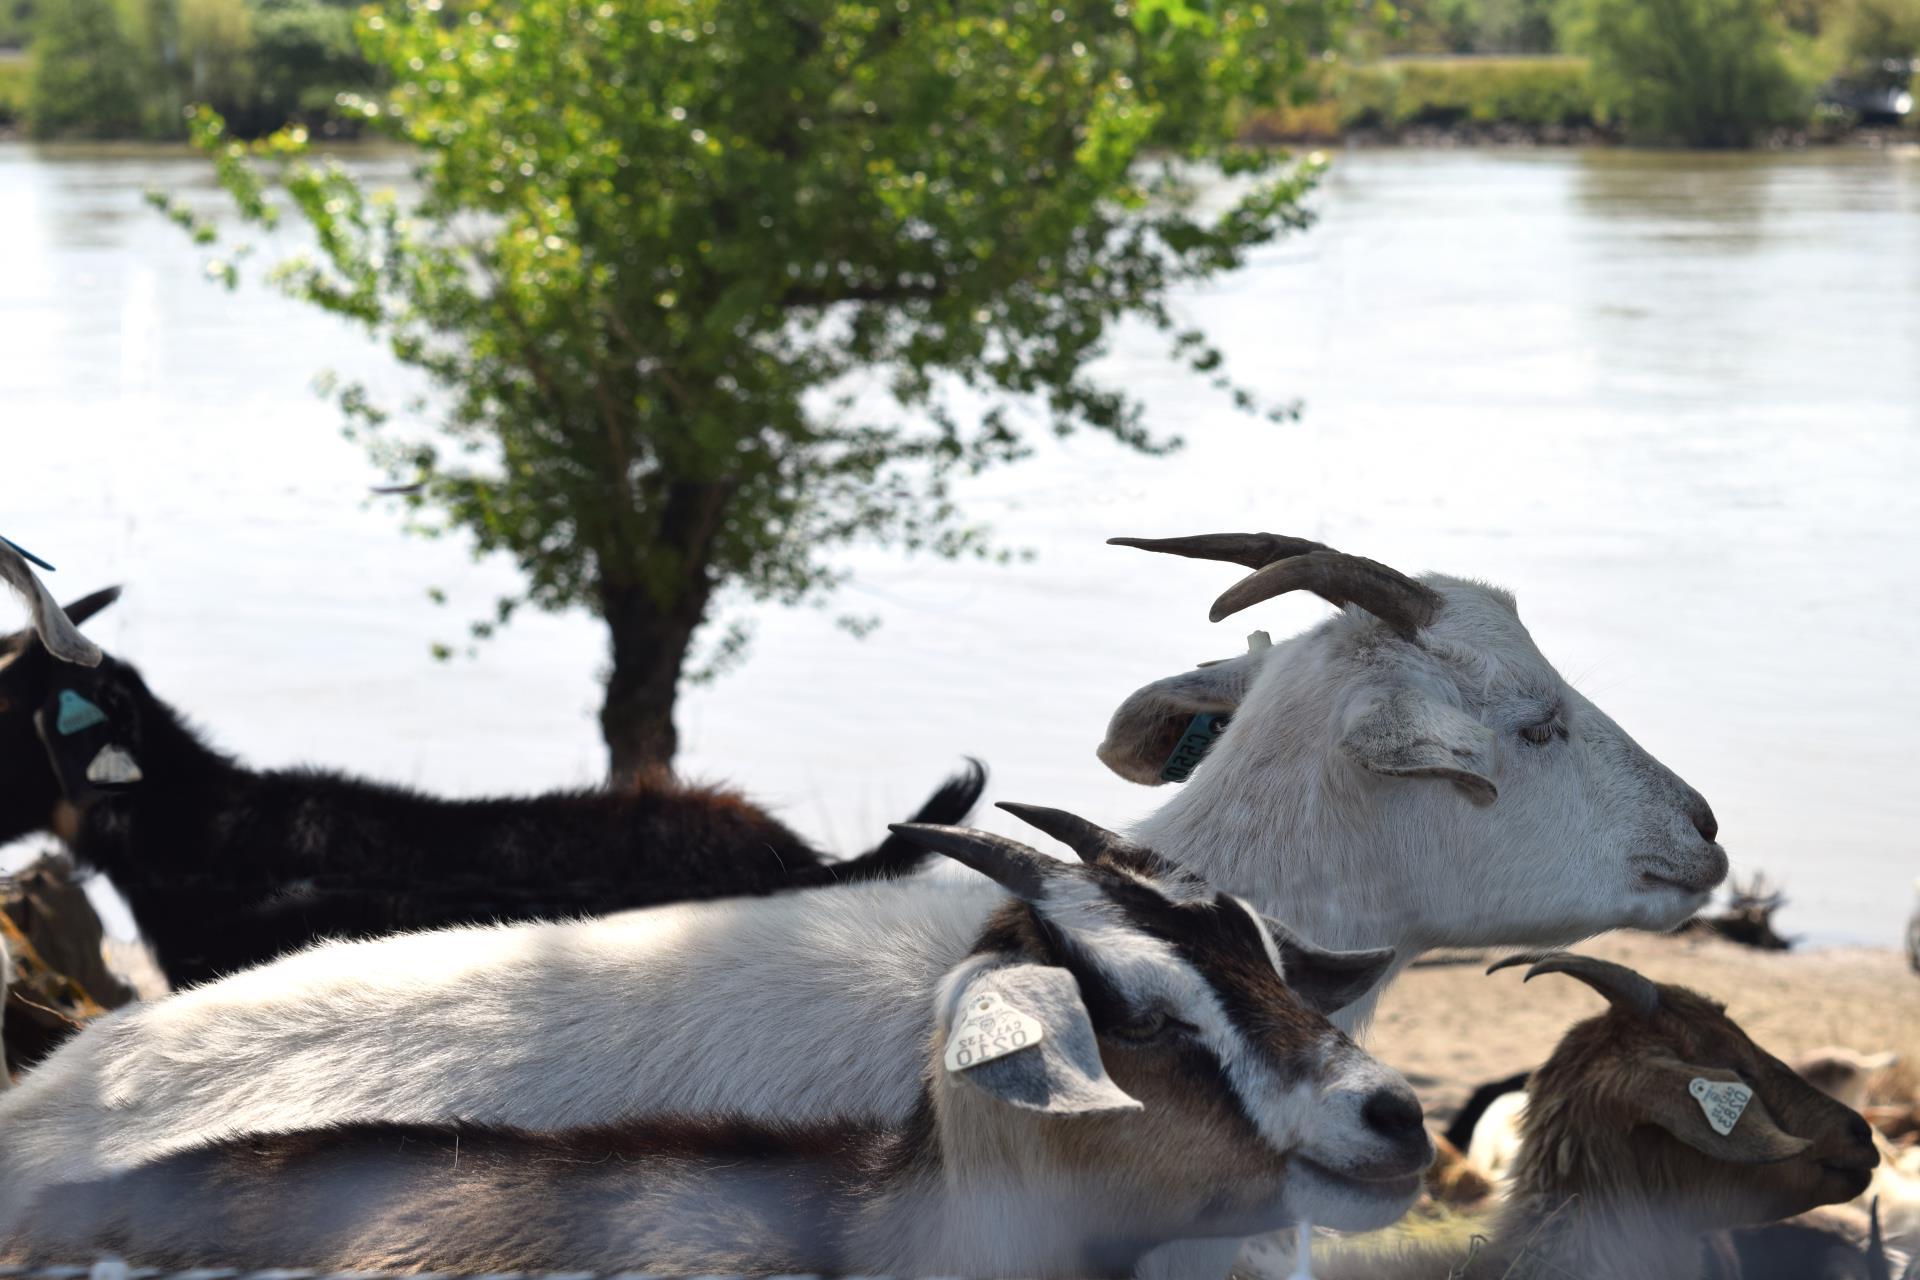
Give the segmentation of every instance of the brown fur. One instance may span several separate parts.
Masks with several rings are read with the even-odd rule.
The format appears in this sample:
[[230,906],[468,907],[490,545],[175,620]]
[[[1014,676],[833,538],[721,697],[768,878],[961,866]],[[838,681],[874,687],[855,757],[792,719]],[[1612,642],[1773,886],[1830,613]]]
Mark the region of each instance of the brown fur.
[[[1467,1260],[1450,1248],[1427,1248],[1387,1258],[1357,1248],[1315,1269],[1322,1280],[1366,1277],[1370,1280],[1523,1280],[1578,1276],[1583,1280],[1693,1280],[1700,1274],[1703,1233],[1729,1227],[1768,1222],[1860,1194],[1878,1157],[1862,1118],[1800,1079],[1787,1065],[1752,1042],[1716,1002],[1683,987],[1661,984],[1658,1012],[1650,1021],[1618,1008],[1570,1028],[1547,1063],[1534,1074],[1512,1194],[1495,1219],[1490,1240]],[[1743,1163],[1729,1157],[1702,1122],[1691,1136],[1718,1150],[1702,1150],[1675,1135],[1676,1111],[1661,1105],[1676,1093],[1683,1104],[1690,1071],[1737,1073],[1755,1092],[1733,1133],[1736,1138],[1771,1119],[1782,1132],[1809,1143],[1798,1155],[1772,1163]]]

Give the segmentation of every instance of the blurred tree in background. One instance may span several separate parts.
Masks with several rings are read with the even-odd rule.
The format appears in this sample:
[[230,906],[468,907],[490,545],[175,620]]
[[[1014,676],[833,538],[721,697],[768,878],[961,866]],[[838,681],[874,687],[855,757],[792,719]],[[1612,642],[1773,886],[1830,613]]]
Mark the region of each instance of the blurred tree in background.
[[[616,775],[672,760],[674,693],[717,591],[792,603],[834,587],[833,550],[859,541],[951,555],[992,553],[948,499],[952,478],[1027,455],[1032,434],[1094,429],[1133,449],[1161,449],[1130,397],[1090,374],[1116,321],[1139,316],[1165,333],[1171,351],[1241,401],[1202,334],[1182,331],[1167,306],[1170,290],[1234,269],[1250,250],[1301,224],[1311,171],[1231,142],[1236,103],[1279,96],[1330,36],[1333,0],[1199,6],[1179,0],[890,0],[874,5],[807,0],[776,6],[727,0],[411,0],[365,19],[364,48],[393,89],[354,110],[419,151],[420,201],[410,210],[366,191],[342,167],[305,161],[297,135],[251,149],[226,141],[217,117],[203,115],[199,134],[246,217],[271,221],[276,206],[251,156],[285,155],[279,178],[320,251],[276,271],[292,294],[364,325],[444,392],[433,428],[406,433],[350,387],[341,400],[383,464],[422,487],[409,498],[418,522],[514,557],[527,583],[482,633],[521,606],[587,606],[607,622],[612,657],[601,721]],[[1224,206],[1195,207],[1193,165],[1221,165],[1238,178]],[[744,638],[732,629],[702,659],[727,658]]]
[[29,103],[35,134],[44,137],[78,134],[97,136],[138,137],[145,133],[151,71],[145,52],[118,0],[64,0],[42,6],[34,13],[33,40],[35,55],[29,90]]
[[353,32],[353,0],[0,0],[0,46],[25,44],[34,67],[26,111],[37,137],[184,138],[188,104],[211,105],[241,136],[259,136],[291,122],[329,121],[338,94],[368,89],[375,77],[359,51]]
[[1711,147],[1751,146],[1757,134],[1773,126],[1803,124],[1810,116],[1817,79],[1770,0],[1568,0],[1562,28],[1570,50],[1588,56],[1597,104],[1634,139]]

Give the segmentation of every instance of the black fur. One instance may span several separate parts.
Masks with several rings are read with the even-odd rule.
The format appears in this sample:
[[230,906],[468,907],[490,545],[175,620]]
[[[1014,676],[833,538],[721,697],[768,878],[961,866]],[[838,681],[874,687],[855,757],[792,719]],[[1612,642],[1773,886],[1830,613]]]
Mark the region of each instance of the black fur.
[[[126,898],[170,982],[181,987],[268,960],[318,939],[489,921],[575,916],[668,902],[751,894],[893,876],[911,870],[927,855],[921,847],[896,835],[851,861],[832,862],[765,811],[731,792],[667,782],[509,798],[451,800],[318,769],[255,771],[208,747],[127,665],[110,657],[92,671],[55,661],[28,637],[20,657],[0,674],[0,840],[59,826],[81,865],[106,872]],[[985,785],[984,767],[971,761],[912,817],[916,822],[962,822]],[[96,786],[85,780],[86,763],[108,742],[127,748],[145,776],[130,787]],[[77,692],[107,713],[106,723],[62,734],[57,727],[60,690]]]

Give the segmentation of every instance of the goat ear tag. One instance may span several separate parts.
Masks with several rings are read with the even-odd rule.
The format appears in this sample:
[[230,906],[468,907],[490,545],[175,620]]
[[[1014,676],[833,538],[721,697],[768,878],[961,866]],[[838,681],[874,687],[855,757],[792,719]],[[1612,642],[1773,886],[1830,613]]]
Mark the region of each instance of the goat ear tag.
[[1230,722],[1230,714],[1203,712],[1194,717],[1162,767],[1160,777],[1164,782],[1184,782],[1203,759]]
[[100,749],[86,768],[87,781],[100,785],[127,785],[140,782],[144,776],[134,757],[126,750],[110,743]]
[[949,1036],[944,1057],[945,1067],[950,1072],[959,1072],[1039,1044],[1045,1032],[1040,1021],[1008,1004],[998,992],[986,991],[972,998]]
[[107,722],[108,717],[99,707],[73,689],[62,689],[59,694],[56,726],[60,735],[67,736]]
[[1690,1083],[1689,1092],[1698,1102],[1710,1126],[1721,1136],[1729,1135],[1744,1111],[1754,1091],[1744,1084],[1729,1082],[1717,1082],[1695,1077]]

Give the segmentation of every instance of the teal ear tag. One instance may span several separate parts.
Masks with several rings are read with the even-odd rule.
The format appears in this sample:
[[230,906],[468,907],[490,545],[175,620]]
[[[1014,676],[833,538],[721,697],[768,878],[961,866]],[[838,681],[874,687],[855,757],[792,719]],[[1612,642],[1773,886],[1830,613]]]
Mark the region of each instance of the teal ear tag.
[[62,689],[59,695],[59,707],[57,721],[58,732],[64,736],[73,734],[108,721],[108,717],[101,709],[74,690]]
[[1184,782],[1228,726],[1231,717],[1224,713],[1200,713],[1194,717],[1161,770],[1160,776],[1163,781]]

